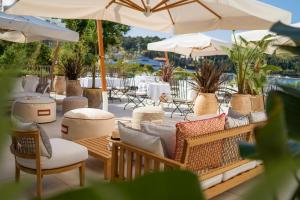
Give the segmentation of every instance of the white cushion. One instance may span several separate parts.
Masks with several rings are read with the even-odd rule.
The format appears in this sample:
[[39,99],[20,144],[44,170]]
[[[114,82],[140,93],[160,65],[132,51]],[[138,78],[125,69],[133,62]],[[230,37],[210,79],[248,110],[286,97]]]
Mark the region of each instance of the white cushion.
[[176,124],[168,123],[160,123],[162,124],[150,122],[146,122],[141,124],[141,131],[149,135],[156,136],[160,137],[164,150],[165,153],[168,158],[174,159],[175,155],[176,141]]
[[[41,168],[44,169],[53,169],[62,167],[74,164],[86,160],[88,157],[88,152],[87,148],[81,145],[77,144],[73,142],[58,138],[52,138],[54,139],[50,139],[50,141],[52,148],[52,156],[51,158],[43,157],[41,155]],[[17,157],[16,159],[19,164],[25,167],[33,169],[36,169],[36,160],[32,159],[26,159]]]
[[203,188],[204,190],[214,186],[222,182],[223,176],[223,174],[219,174],[221,175],[217,175],[208,179],[201,181],[202,190]]
[[257,165],[256,161],[253,161],[249,162],[233,169],[228,171],[224,172],[223,177],[223,181],[229,180],[230,179],[237,175],[241,174],[242,173],[251,169],[255,168]]
[[14,88],[13,89],[13,93],[19,93],[24,92],[23,83],[23,78],[17,78],[15,81]]
[[27,92],[36,92],[36,89],[39,83],[39,78],[35,76],[26,76],[25,79],[24,91]]
[[250,123],[255,123],[262,122],[267,120],[267,116],[265,112],[253,112],[251,113],[250,114],[250,118],[249,116],[250,120]]
[[263,164],[263,161],[261,160],[256,160],[257,167],[258,166]]
[[106,119],[110,119],[114,118],[114,115],[111,113],[103,110],[92,108],[79,108],[77,109],[71,110],[65,113],[64,116],[65,118],[78,119],[90,119],[88,120],[95,119],[99,119],[97,120]]
[[139,130],[128,127],[126,127],[123,123],[119,122],[118,121],[118,126],[119,130],[120,138],[122,142],[129,144],[136,147],[140,148],[158,155],[164,157],[164,153],[160,137],[154,136],[149,135],[145,134]]

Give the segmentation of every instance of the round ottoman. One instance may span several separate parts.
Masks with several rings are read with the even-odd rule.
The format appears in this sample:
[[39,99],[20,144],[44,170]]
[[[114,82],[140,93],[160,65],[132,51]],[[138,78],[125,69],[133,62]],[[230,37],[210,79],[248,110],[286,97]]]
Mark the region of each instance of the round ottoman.
[[64,98],[63,103],[63,113],[65,113],[71,110],[79,108],[87,108],[88,106],[88,99],[86,97],[76,96],[72,96]]
[[30,97],[28,98],[20,98],[16,100],[13,104],[12,109],[12,113],[15,115],[20,117],[27,122],[45,123],[52,122],[56,120],[56,102],[52,98],[46,97]]
[[110,136],[115,129],[115,118],[113,114],[99,109],[89,108],[80,108],[69,111],[63,115],[65,116],[62,121],[61,129],[62,137],[69,140],[76,140],[86,138],[105,136]]
[[132,124],[132,128],[139,129],[140,129],[140,126],[141,122],[148,121],[163,121],[164,119],[164,112],[161,107],[157,106],[147,106],[145,107],[140,107],[133,110]]

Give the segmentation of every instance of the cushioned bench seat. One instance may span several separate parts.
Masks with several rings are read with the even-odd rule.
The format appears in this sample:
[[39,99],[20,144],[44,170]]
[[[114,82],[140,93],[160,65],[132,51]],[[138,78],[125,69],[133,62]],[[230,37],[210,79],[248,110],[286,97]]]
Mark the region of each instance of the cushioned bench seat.
[[[41,156],[41,168],[44,169],[51,169],[63,167],[85,160],[88,158],[88,152],[87,148],[83,146],[76,143],[65,140],[58,138],[52,138],[54,139],[50,139],[50,141],[52,148],[52,157],[50,158],[45,157]],[[21,165],[28,168],[32,169],[36,169],[36,160],[34,159],[28,159],[20,158],[16,157],[17,162]]]

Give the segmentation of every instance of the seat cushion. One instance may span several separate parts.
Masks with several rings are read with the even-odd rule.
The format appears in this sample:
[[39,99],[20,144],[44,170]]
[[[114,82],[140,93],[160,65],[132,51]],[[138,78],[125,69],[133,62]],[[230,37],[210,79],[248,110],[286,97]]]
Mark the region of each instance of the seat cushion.
[[[58,138],[52,138],[54,139],[50,139],[50,141],[52,148],[52,157],[50,158],[45,157],[41,156],[41,168],[44,169],[53,169],[71,165],[80,162],[85,161],[88,157],[88,152],[87,148],[83,146],[70,141]],[[36,164],[34,159],[26,159],[17,157],[16,159],[19,164],[25,167],[33,169],[36,169]]]
[[222,182],[223,176],[223,174],[218,174],[220,175],[217,175],[208,179],[201,181],[202,190],[203,188],[204,190],[214,186]]
[[110,119],[114,118],[114,115],[111,113],[103,110],[92,108],[79,108],[77,109],[71,110],[65,113],[64,116],[65,118],[76,119],[90,119],[88,120],[97,119],[99,120],[104,119]]
[[223,173],[223,181],[225,181],[230,179],[244,172],[254,168],[257,166],[257,162],[256,161],[253,161],[249,162],[240,166]]

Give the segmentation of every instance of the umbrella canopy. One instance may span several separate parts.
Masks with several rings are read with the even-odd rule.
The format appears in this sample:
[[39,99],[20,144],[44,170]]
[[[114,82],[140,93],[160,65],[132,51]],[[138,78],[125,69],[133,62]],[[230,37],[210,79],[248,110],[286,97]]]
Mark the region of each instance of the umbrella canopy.
[[178,34],[196,32],[201,32],[218,29],[238,30],[269,29],[274,22],[281,21],[285,23],[290,23],[291,19],[291,13],[273,6],[261,2],[256,0],[37,0],[19,0],[6,12],[14,14],[63,18],[90,19],[108,20],[132,26],[135,26],[162,32],[172,32]]
[[21,16],[11,15],[0,12],[0,39],[14,42],[25,43],[44,40],[74,41],[74,42],[79,40],[79,34],[66,28],[57,25],[49,22],[43,19],[29,16]]
[[230,44],[215,38],[210,37],[200,33],[194,33],[190,34],[178,35],[161,41],[148,44],[148,50],[160,51],[164,51],[176,53],[187,56],[197,57],[200,56],[225,55],[227,54],[224,52],[222,47],[230,47]]
[[[248,41],[258,41],[262,40],[265,36],[270,35],[274,35],[271,37],[267,39],[269,40],[273,40],[269,46],[266,53],[271,54],[272,54],[277,50],[277,46],[275,45],[279,45],[292,44],[293,42],[290,38],[283,36],[279,36],[272,32],[268,30],[252,30],[254,31],[249,31],[237,33],[235,33],[235,39],[233,34],[232,36],[232,39],[233,43],[236,39],[238,43],[239,42],[241,37]],[[291,25],[295,27],[300,27],[300,23],[296,23],[294,24]]]

